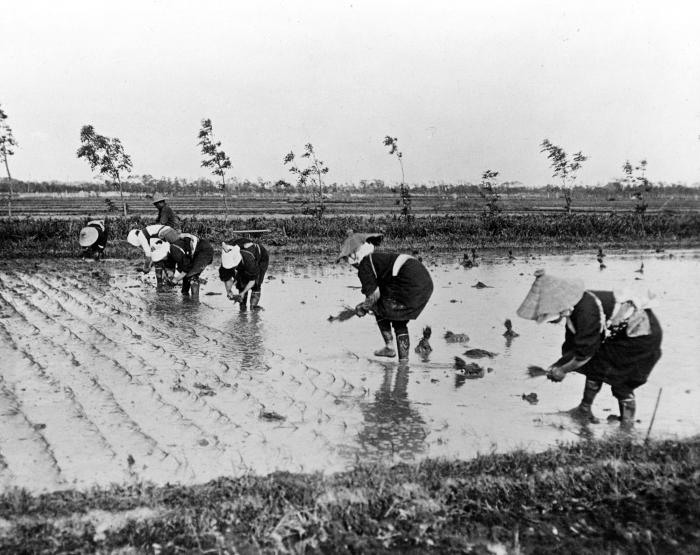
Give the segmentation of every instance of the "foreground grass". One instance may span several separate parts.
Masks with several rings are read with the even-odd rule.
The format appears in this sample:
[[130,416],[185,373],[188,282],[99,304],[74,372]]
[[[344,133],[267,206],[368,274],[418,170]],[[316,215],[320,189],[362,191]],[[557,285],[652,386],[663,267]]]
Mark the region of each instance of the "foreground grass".
[[[235,218],[228,221],[215,217],[193,217],[183,219],[181,229],[210,240],[216,245],[236,235],[235,230],[265,229],[270,231],[261,235],[261,240],[275,252],[336,253],[349,228],[358,231],[382,231],[388,244],[400,250],[454,249],[563,248],[667,248],[694,247],[700,245],[700,213],[665,214],[655,213],[642,216],[631,213],[594,214],[590,213],[558,214],[537,213],[523,215],[498,215],[491,217],[469,216],[426,216],[407,222],[396,217],[350,217],[332,216],[320,219],[305,216],[274,219],[264,218]],[[46,256],[61,257],[76,256],[80,251],[77,240],[80,229],[86,222],[70,218],[58,219],[19,218],[15,219],[0,219],[0,236],[4,239],[0,257],[9,258]],[[140,251],[127,244],[126,239],[129,229],[153,223],[150,218],[132,217],[113,217],[107,221],[109,237],[107,252],[109,257],[137,258]]]
[[265,477],[223,478],[204,485],[190,487],[137,485],[85,492],[69,491],[36,496],[18,490],[0,495],[0,550],[13,553],[48,552],[151,552],[269,553],[276,552],[380,553],[384,552],[525,553],[699,553],[700,545],[700,437],[685,441],[663,441],[642,445],[626,439],[588,442],[564,446],[539,454],[516,453],[482,456],[467,462],[428,461],[415,465],[357,467],[354,471],[329,476],[280,473]]

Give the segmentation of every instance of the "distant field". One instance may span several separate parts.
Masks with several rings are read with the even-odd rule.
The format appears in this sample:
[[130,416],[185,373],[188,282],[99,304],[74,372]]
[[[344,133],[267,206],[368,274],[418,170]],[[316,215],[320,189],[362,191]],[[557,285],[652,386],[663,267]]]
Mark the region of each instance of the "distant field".
[[[122,205],[119,197],[108,197],[56,196],[47,195],[15,198],[12,204],[13,216],[95,216],[103,214],[111,208],[118,213]],[[229,198],[230,214],[243,217],[266,216],[290,216],[303,214],[306,206],[303,199],[279,195],[261,196],[240,195]],[[376,195],[335,197],[325,201],[327,215],[386,215],[399,212],[396,195]],[[413,210],[416,215],[465,214],[479,214],[485,209],[483,199],[435,195],[413,195]],[[556,213],[563,212],[564,201],[554,194],[550,196],[541,193],[530,195],[504,196],[499,203],[505,214],[524,214],[536,212]],[[202,196],[189,195],[171,197],[168,202],[179,215],[216,215],[225,213],[224,199],[220,196]],[[637,200],[626,197],[610,200],[602,198],[579,198],[573,197],[573,212],[604,213],[617,213],[634,212]],[[664,212],[690,212],[700,210],[700,194],[692,196],[668,196],[647,198],[647,213]],[[156,212],[150,199],[143,196],[127,197],[129,215],[147,215]],[[6,199],[0,206],[0,216],[7,216]]]

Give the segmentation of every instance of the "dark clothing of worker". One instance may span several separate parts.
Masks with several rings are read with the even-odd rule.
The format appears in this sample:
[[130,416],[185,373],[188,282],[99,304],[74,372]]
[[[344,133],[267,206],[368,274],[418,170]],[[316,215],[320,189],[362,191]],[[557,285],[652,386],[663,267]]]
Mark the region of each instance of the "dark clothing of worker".
[[[265,247],[258,243],[245,238],[238,238],[226,242],[226,244],[240,247],[241,261],[233,268],[219,267],[219,274],[221,281],[226,282],[233,279],[237,290],[242,291],[251,281],[255,282],[250,290],[250,305],[252,309],[258,307],[261,296],[261,289],[269,264],[269,254]],[[240,300],[242,308],[246,305],[248,295],[247,291]]]
[[92,220],[87,223],[85,227],[97,230],[97,239],[90,245],[82,248],[81,257],[92,257],[96,260],[103,258],[107,242],[107,229],[105,223],[101,220]]
[[[393,253],[373,253],[364,257],[361,261],[358,268],[358,276],[362,285],[362,293],[366,296],[370,295],[378,286],[380,293],[380,298],[373,310],[376,316],[393,321],[406,321],[416,319],[426,306],[433,292],[433,284],[430,275],[421,262],[414,258]],[[399,256],[405,257],[405,261],[400,266],[397,273],[393,275],[395,265]]]
[[198,293],[201,272],[213,261],[214,250],[208,240],[182,234],[178,240],[170,244],[169,258],[173,261],[175,270],[186,273],[182,280],[182,290],[183,294],[189,293],[191,285],[197,285],[196,289]]
[[586,364],[577,370],[591,380],[609,384],[615,397],[619,400],[633,397],[633,390],[647,382],[649,375],[661,356],[662,329],[654,313],[649,309],[639,311],[638,317],[645,320],[644,328],[639,327],[633,328],[636,322],[627,321],[616,327],[610,328],[608,323],[612,317],[615,310],[616,301],[613,291],[586,291],[579,302],[574,307],[570,319],[570,326],[566,326],[565,341],[562,347],[562,357],[555,365],[565,362],[572,357],[579,359],[591,358]]
[[394,332],[400,361],[407,361],[410,344],[407,325],[409,320],[416,319],[426,306],[433,292],[433,283],[429,273],[422,263],[410,256],[393,253],[371,253],[362,258],[358,266],[358,274],[362,287],[362,293],[367,297],[379,289],[380,297],[371,309],[374,313],[386,347],[374,353],[378,356],[395,356],[391,346],[393,342],[392,327]]
[[157,206],[158,210],[158,215],[155,221],[155,223],[168,226],[174,229],[178,229],[178,219],[172,208],[164,202],[159,206]]

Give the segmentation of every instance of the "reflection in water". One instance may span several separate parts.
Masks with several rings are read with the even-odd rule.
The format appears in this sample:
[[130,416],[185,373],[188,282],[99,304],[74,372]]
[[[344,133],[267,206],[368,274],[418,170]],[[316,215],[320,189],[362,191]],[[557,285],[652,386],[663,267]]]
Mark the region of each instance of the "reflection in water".
[[[427,433],[425,422],[418,411],[412,408],[407,396],[407,388],[409,377],[409,366],[401,365],[397,368],[391,365],[385,366],[383,384],[377,392],[373,403],[366,403],[361,408],[364,419],[364,425],[358,436],[358,441],[367,455],[378,460],[387,455],[406,460],[411,460],[426,450],[425,440]],[[397,374],[392,388],[393,373]]]
[[246,372],[253,372],[260,371],[265,369],[264,356],[264,344],[261,331],[261,324],[260,311],[255,310],[253,311],[243,311],[239,312],[236,324],[234,326],[235,333],[240,340],[241,357],[241,371]]

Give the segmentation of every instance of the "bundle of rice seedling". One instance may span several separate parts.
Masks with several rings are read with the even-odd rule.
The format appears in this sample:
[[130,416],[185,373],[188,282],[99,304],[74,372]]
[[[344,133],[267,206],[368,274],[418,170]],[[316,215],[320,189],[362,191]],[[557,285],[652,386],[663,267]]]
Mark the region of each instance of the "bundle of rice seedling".
[[538,377],[546,375],[546,370],[543,368],[539,366],[533,365],[529,365],[527,368],[527,372],[530,377]]
[[346,305],[344,309],[336,315],[332,315],[328,317],[328,321],[331,322],[338,321],[342,322],[346,321],[355,316],[356,316],[356,312],[354,308]]

